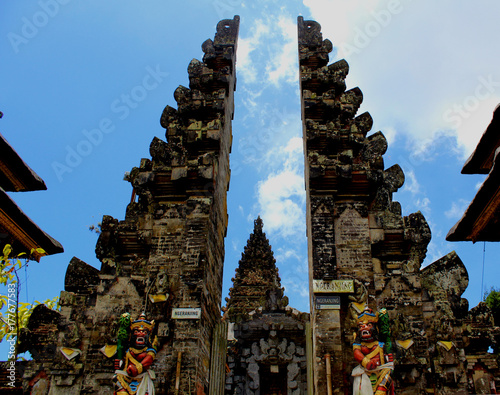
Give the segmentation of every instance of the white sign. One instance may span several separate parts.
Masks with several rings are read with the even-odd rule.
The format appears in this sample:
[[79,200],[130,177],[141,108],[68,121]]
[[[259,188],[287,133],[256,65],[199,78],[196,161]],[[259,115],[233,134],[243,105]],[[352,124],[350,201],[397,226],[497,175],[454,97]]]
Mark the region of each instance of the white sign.
[[354,280],[330,280],[332,281],[319,280],[315,279],[317,280],[313,280],[313,292],[318,293],[354,293]]
[[335,296],[332,295],[328,296],[316,296],[315,299],[315,303],[316,309],[340,309],[341,302],[340,300],[340,296]]
[[172,311],[172,319],[199,319],[201,316],[201,308],[173,308]]

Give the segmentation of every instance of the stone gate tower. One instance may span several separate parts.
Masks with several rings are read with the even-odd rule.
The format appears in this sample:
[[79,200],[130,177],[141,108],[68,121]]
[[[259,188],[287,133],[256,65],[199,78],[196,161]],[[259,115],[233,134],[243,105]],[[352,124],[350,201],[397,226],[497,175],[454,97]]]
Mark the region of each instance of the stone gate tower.
[[35,357],[24,376],[26,389],[37,386],[39,392],[41,387],[50,385],[50,394],[112,393],[112,382],[117,318],[127,311],[135,319],[144,311],[148,320],[155,320],[159,343],[153,369],[156,373],[156,394],[190,393],[203,394],[218,392],[217,383],[224,384],[224,371],[217,368],[224,365],[225,355],[212,350],[217,336],[226,337],[217,327],[220,323],[224,244],[228,220],[226,198],[230,175],[229,160],[232,139],[233,97],[236,82],[235,67],[239,17],[232,19],[219,22],[214,40],[209,39],[203,43],[204,61],[193,59],[188,68],[190,87],[179,86],[174,94],[178,109],[167,106],[161,117],[161,124],[166,130],[166,142],[155,137],[150,146],[151,159],[144,159],[125,176],[133,188],[132,200],[126,211],[125,219],[121,221],[108,216],[103,218],[96,254],[102,263],[100,271],[75,258],[71,262],[66,273],[65,288],[60,297],[61,313],[43,311],[43,305],[34,311],[24,345]]
[[396,376],[397,390],[409,394],[431,391],[443,394],[465,393],[467,379],[465,375],[461,323],[457,319],[463,317],[464,300],[460,298],[468,283],[467,271],[454,251],[424,270],[420,270],[431,236],[430,229],[420,211],[403,217],[400,204],[391,197],[404,184],[404,173],[397,164],[385,169],[383,157],[388,143],[380,131],[366,137],[373,123],[369,113],[357,114],[363,98],[360,88],[346,90],[345,80],[349,68],[345,59],[328,65],[332,42],[322,39],[320,24],[298,17],[298,36],[307,204],[307,227],[313,348],[314,394],[351,393],[351,370],[355,365],[352,346],[357,315],[367,307],[375,310],[385,308],[391,320],[397,358]]

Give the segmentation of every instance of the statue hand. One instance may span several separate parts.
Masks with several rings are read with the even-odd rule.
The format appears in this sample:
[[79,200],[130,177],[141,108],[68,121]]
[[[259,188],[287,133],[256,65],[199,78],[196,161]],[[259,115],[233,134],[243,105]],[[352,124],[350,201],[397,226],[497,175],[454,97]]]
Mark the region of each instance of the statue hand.
[[122,364],[122,360],[120,359],[115,359],[114,362],[114,368],[115,370],[119,370],[121,368]]
[[367,363],[366,368],[368,370],[372,370],[379,366],[380,364],[380,358],[378,355],[374,357]]
[[387,354],[385,356],[385,360],[386,364],[388,362],[393,362],[394,358],[393,360],[393,354],[391,353]]
[[127,374],[132,377],[133,377],[137,376],[138,372],[138,371],[135,365],[131,364],[127,367]]

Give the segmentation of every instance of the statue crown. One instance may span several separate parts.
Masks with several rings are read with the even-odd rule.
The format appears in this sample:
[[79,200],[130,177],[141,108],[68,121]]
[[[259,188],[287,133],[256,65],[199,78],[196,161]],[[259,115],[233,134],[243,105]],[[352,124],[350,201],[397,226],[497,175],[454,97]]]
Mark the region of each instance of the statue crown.
[[357,318],[358,324],[361,323],[369,323],[367,322],[373,323],[377,323],[378,321],[378,312],[374,313],[372,309],[366,307],[364,311],[359,314]]
[[146,318],[144,313],[142,313],[137,320],[133,321],[130,326],[130,328],[132,331],[136,329],[146,329],[150,332],[153,330],[154,326],[154,321],[148,321]]

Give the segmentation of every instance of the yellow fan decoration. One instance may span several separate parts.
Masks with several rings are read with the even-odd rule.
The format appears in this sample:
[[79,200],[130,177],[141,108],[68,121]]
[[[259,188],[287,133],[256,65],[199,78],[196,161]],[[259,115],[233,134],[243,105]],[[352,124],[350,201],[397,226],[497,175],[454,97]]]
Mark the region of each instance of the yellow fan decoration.
[[82,353],[80,349],[63,347],[60,350],[64,357],[71,361],[73,359]]
[[104,345],[100,350],[107,358],[111,358],[112,357],[116,354],[117,350],[117,345]]

